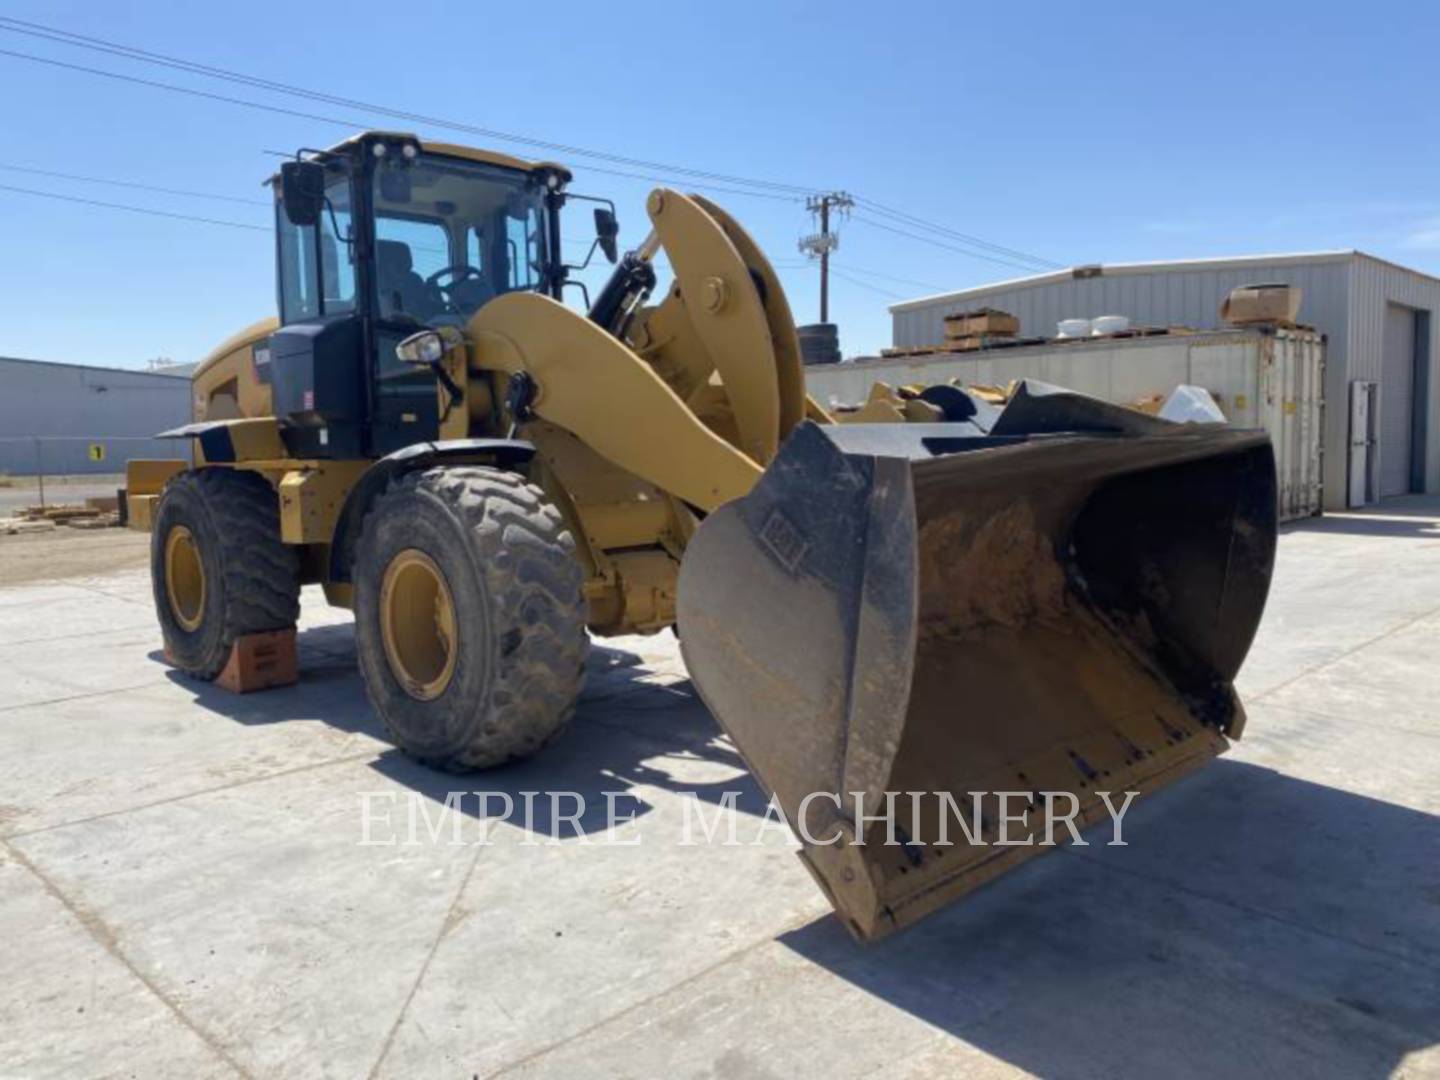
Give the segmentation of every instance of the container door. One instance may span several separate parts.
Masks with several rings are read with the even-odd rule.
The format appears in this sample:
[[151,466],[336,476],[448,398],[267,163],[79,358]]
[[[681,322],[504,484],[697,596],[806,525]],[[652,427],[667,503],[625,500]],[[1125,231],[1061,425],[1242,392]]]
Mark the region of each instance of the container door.
[[1301,451],[1305,489],[1303,512],[1306,516],[1322,513],[1323,468],[1324,392],[1324,348],[1319,339],[1294,342],[1294,355],[1300,368],[1299,385]]
[[1375,441],[1375,419],[1376,383],[1356,380],[1351,383],[1350,418],[1348,507],[1360,507],[1376,501],[1371,466]]
[[1277,399],[1274,407],[1278,432],[1283,432],[1283,440],[1272,430],[1272,438],[1276,443],[1277,463],[1282,479],[1282,520],[1293,520],[1321,513],[1322,425],[1323,346],[1317,336],[1296,334],[1277,334],[1272,347]]

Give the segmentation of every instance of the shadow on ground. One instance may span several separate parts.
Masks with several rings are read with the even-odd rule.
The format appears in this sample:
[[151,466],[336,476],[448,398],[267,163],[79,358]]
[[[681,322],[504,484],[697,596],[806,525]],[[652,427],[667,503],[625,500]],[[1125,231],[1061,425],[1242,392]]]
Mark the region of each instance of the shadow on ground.
[[[1086,836],[1092,844],[1040,858],[924,922],[870,947],[856,946],[835,919],[825,918],[782,937],[783,944],[855,985],[1020,1068],[1043,1076],[1389,1076],[1413,1053],[1440,1044],[1440,818],[1236,762],[1222,761],[1134,809],[1125,826],[1126,848],[1107,847],[1109,824]],[[1440,1070],[1433,1057],[1420,1068]]]
[[1391,516],[1345,515],[1328,516],[1289,523],[1281,527],[1282,534],[1297,532],[1428,539],[1440,540],[1440,524],[1432,511],[1426,515],[1397,513]]
[[[762,817],[768,802],[687,681],[660,681],[640,656],[628,651],[594,643],[587,669],[587,685],[570,728],[551,746],[535,758],[479,773],[455,775],[419,764],[397,749],[384,750],[371,765],[378,773],[440,804],[457,792],[466,793],[457,803],[462,813],[476,819],[483,809],[477,793],[490,793],[489,814],[500,815],[506,794],[518,810],[506,823],[558,838],[605,830],[615,821],[647,814],[653,807],[632,791],[639,785],[692,793],[702,801],[720,805],[723,799],[740,812]],[[389,741],[365,694],[355,659],[353,623],[306,628],[296,634],[301,680],[294,686],[240,696],[170,669],[167,676],[192,694],[196,704],[237,723],[253,725],[317,719],[345,732],[366,734]],[[683,780],[657,763],[668,759],[719,767],[724,779],[709,781]],[[584,812],[575,817],[576,800],[570,794],[581,797]],[[533,796],[528,812],[521,814],[526,792]],[[163,654],[157,649],[149,658],[164,663]],[[550,792],[567,794],[552,802]]]
[[1302,532],[1326,533],[1386,537],[1432,538],[1440,540],[1440,499],[1433,495],[1412,495],[1387,498],[1376,505],[1291,522],[1281,526],[1282,534]]

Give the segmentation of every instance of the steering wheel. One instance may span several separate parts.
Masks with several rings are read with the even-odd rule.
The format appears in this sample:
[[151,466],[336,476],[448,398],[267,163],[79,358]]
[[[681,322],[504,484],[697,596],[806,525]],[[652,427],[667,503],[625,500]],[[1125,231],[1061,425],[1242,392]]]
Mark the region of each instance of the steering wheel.
[[[448,294],[463,282],[472,279],[483,280],[484,275],[480,270],[467,264],[451,264],[429,275],[425,280],[426,285],[439,289]],[[441,280],[449,275],[451,279],[448,283],[442,284]]]

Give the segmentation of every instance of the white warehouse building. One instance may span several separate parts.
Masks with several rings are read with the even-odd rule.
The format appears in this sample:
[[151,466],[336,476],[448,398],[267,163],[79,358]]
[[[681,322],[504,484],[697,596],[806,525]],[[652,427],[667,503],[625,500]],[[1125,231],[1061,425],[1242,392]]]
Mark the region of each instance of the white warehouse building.
[[123,472],[127,458],[179,457],[186,449],[172,441],[152,439],[156,433],[190,422],[190,379],[170,373],[0,357],[0,473],[19,475]]
[[900,348],[930,345],[944,340],[943,316],[989,306],[1018,316],[1021,336],[1053,337],[1060,319],[1126,315],[1135,325],[1220,327],[1219,308],[1230,289],[1247,284],[1285,283],[1303,290],[1299,322],[1315,327],[1327,337],[1323,479],[1326,509],[1342,509],[1348,502],[1350,440],[1371,441],[1372,494],[1382,496],[1440,490],[1440,380],[1435,369],[1440,327],[1431,314],[1440,309],[1440,279],[1354,250],[1300,254],[1085,266],[892,304],[893,344]]

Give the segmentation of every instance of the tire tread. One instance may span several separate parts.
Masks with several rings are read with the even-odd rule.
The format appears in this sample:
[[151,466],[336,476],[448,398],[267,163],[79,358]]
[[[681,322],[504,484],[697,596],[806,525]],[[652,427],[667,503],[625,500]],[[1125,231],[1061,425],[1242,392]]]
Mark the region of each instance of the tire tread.
[[[558,738],[572,718],[583,683],[585,661],[589,650],[582,571],[568,527],[542,490],[518,474],[484,466],[439,466],[401,476],[376,502],[362,527],[361,551],[368,550],[371,530],[385,512],[384,502],[394,496],[425,492],[441,500],[458,516],[469,539],[490,603],[490,631],[496,644],[493,677],[485,702],[475,704],[485,710],[470,743],[440,758],[417,755],[426,764],[449,771],[468,771],[491,767],[534,754]],[[403,742],[387,720],[367,677],[367,691],[393,739]]]

